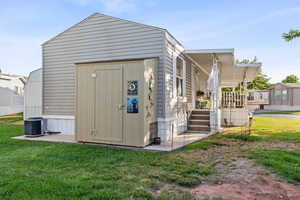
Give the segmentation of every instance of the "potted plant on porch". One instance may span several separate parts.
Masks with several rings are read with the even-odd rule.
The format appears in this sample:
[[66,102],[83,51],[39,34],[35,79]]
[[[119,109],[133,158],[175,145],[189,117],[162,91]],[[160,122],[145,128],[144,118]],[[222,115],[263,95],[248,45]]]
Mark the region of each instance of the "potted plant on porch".
[[199,89],[196,93],[196,108],[199,109],[205,109],[207,108],[209,104],[209,100],[205,98],[205,92],[200,90]]

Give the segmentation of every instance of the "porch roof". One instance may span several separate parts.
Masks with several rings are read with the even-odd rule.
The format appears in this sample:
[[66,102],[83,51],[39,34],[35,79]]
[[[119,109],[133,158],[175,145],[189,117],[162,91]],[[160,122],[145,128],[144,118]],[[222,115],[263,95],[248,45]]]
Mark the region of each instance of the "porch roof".
[[261,64],[236,64],[234,56],[234,48],[229,48],[227,49],[205,49],[189,50],[185,50],[184,53],[191,61],[205,73],[208,75],[211,71],[214,62],[218,62],[220,69],[220,73],[221,87],[234,87],[244,80],[248,82],[253,80],[258,72],[260,72],[261,68]]

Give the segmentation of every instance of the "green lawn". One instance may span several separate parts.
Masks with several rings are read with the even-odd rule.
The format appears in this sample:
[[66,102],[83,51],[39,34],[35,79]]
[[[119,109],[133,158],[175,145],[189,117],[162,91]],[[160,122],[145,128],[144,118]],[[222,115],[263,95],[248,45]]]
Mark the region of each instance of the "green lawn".
[[[0,118],[0,199],[28,199],[32,200],[39,199],[162,199],[181,199],[188,200],[194,198],[188,193],[184,192],[181,188],[187,189],[199,184],[209,175],[216,172],[213,166],[198,165],[201,151],[211,148],[218,148],[227,144],[225,140],[243,140],[248,143],[265,142],[269,143],[280,142],[293,143],[300,142],[300,120],[263,117],[256,117],[251,136],[242,136],[238,131],[242,128],[231,128],[226,134],[215,136],[188,146],[181,150],[170,153],[153,152],[138,150],[127,150],[110,147],[104,147],[97,145],[88,145],[55,143],[12,140],[12,136],[23,135],[23,126],[8,124],[23,118],[16,117]],[[252,149],[249,155],[260,164],[264,165],[274,172],[294,183],[299,183],[300,167],[299,150],[287,151],[285,149],[271,150]],[[158,194],[154,191],[168,187]],[[170,191],[170,186],[177,188]]]
[[295,184],[300,184],[300,149],[298,150],[289,151],[283,150],[270,150],[258,151],[254,151],[251,156],[254,159],[259,163],[264,165],[269,168],[274,172],[278,174],[282,177],[285,178],[291,182]]
[[[204,177],[212,172],[212,169],[201,167],[194,161],[180,157],[176,152],[172,153],[164,153],[135,150],[128,150],[92,145],[68,144],[22,141],[9,139],[13,136],[21,135],[23,131],[23,126],[9,125],[0,122],[0,199],[69,199],[173,199],[173,194],[169,194],[165,192],[158,196],[154,196],[150,191],[156,190],[166,184],[171,184],[179,186],[190,187],[199,184]],[[193,199],[190,195],[183,193],[181,198],[179,194],[178,199]]]
[[260,117],[256,116],[254,119],[254,124],[251,128],[251,135],[249,136],[244,136],[239,133],[243,129],[239,127],[232,128],[228,129],[227,133],[222,137],[235,138],[237,139],[240,138],[251,141],[279,141],[296,142],[300,142],[300,120],[298,119],[276,118],[264,117]]
[[300,115],[300,111],[298,110],[294,110],[296,111],[281,111],[267,112],[262,113],[264,114],[287,114],[296,115]]
[[[275,142],[300,143],[300,120],[296,119],[277,118],[263,117],[255,117],[254,125],[251,129],[251,136],[239,134],[235,131],[242,129],[238,127],[234,128],[230,128],[227,133],[221,136],[217,136],[216,139],[219,140],[222,138],[226,138],[243,140],[249,142],[268,142],[271,144]],[[282,177],[296,184],[300,184],[300,150],[292,150],[288,151],[284,149],[271,150],[267,149],[263,150],[251,149],[250,157],[256,160],[260,164],[264,165],[269,168],[274,172],[278,174]]]

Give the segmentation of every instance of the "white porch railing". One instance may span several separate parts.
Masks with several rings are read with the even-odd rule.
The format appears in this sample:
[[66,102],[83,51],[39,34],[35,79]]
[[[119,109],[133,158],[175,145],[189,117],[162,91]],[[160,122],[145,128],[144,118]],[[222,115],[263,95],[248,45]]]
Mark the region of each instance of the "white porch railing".
[[269,91],[249,91],[249,94],[247,100],[248,105],[256,105],[269,104]]
[[222,92],[221,104],[221,108],[242,108],[246,107],[247,103],[247,97],[246,93],[242,92]]

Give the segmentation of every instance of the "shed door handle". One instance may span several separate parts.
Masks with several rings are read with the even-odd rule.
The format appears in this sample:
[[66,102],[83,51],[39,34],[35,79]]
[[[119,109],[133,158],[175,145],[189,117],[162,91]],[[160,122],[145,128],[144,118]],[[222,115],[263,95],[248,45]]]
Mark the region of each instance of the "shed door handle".
[[123,110],[127,107],[123,104],[118,104],[118,108],[119,110]]

